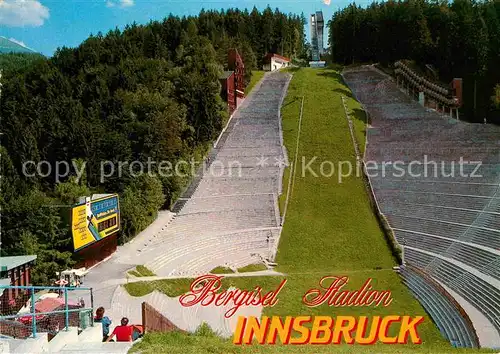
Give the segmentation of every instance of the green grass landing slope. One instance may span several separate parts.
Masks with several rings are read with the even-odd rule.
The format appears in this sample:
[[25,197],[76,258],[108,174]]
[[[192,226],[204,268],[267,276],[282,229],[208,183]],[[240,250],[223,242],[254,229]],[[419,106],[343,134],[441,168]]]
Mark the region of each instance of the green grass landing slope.
[[[337,71],[329,69],[305,69],[295,70],[282,110],[284,138],[290,161],[294,161],[295,156],[301,100],[304,95],[303,117],[298,154],[298,166],[277,256],[278,271],[285,273],[288,282],[280,294],[278,303],[273,307],[264,309],[264,315],[272,316],[325,315],[329,316],[346,315],[358,316],[391,315],[424,315],[426,320],[419,326],[419,333],[423,341],[422,345],[386,345],[380,344],[373,346],[347,345],[307,346],[262,346],[238,347],[225,340],[210,335],[150,334],[134,349],[144,353],[162,352],[175,353],[424,353],[478,352],[473,350],[455,350],[441,335],[422,307],[412,296],[392,268],[396,264],[371,208],[363,179],[355,173],[339,182],[337,168],[339,161],[349,161],[355,166],[355,154],[341,101],[341,95],[346,96],[349,109],[355,122],[356,136],[364,149],[365,124],[364,115]],[[391,290],[394,302],[387,307],[355,307],[337,308],[324,305],[312,308],[304,306],[301,298],[310,288],[319,288],[318,281],[325,275],[344,275],[350,278],[347,289],[356,290],[369,278],[373,278],[372,286],[378,290]],[[259,285],[266,289],[275,289],[282,277],[241,277],[224,279],[224,287],[231,285],[250,290]],[[321,177],[320,166],[324,160],[334,163],[335,172],[329,177]],[[302,168],[302,157],[307,161],[317,156],[316,162],[310,165],[317,177]],[[290,171],[284,177],[285,196]],[[166,286],[160,281],[154,288],[162,289]],[[330,172],[330,166],[324,166],[326,172]]]

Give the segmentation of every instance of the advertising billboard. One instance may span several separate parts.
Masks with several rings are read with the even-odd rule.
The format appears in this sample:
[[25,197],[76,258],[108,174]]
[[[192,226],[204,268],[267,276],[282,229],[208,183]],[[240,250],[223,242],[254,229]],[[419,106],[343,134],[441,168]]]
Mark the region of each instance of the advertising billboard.
[[86,197],[84,202],[77,205],[72,208],[72,216],[71,220],[73,244],[75,252],[108,236],[120,230],[120,217],[118,195],[114,194],[110,194],[93,199]]

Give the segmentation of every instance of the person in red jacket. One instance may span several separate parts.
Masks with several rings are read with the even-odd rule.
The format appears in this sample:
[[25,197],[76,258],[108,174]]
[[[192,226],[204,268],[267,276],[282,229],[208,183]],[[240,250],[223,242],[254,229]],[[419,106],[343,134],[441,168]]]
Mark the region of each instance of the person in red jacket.
[[113,331],[109,336],[106,341],[107,342],[111,341],[116,334],[116,338],[117,342],[132,342],[133,340],[133,327],[128,325],[129,320],[125,317],[124,316],[121,320],[121,325],[116,327]]

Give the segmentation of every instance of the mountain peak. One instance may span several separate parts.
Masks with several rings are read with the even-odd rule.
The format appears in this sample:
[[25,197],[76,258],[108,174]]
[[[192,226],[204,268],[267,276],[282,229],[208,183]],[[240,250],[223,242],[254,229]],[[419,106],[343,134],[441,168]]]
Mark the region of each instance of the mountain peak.
[[34,50],[29,48],[21,42],[19,42],[13,39],[9,39],[5,37],[0,36],[0,53],[12,53],[10,52],[19,53],[37,53]]

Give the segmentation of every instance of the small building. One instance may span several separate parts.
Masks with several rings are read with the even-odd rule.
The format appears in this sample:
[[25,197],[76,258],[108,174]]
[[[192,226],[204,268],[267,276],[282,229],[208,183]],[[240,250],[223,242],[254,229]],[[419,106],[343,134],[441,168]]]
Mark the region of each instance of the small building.
[[264,61],[263,70],[266,71],[273,71],[290,66],[291,62],[292,61],[288,58],[274,53],[269,53],[264,57]]
[[228,53],[228,59],[227,66],[228,70],[224,71],[222,75],[218,78],[222,85],[221,91],[221,97],[227,104],[228,112],[230,117],[245,97],[245,67],[241,57],[236,49],[230,49]]
[[245,87],[246,87],[244,79],[245,75],[245,68],[244,63],[241,57],[236,49],[230,49],[228,55],[228,68],[230,71],[234,71],[235,81],[236,94],[237,100],[240,99],[240,100],[244,99],[245,95]]
[[227,107],[229,115],[231,116],[235,110],[237,106],[237,98],[235,84],[235,76],[234,71],[224,71],[223,75],[218,79],[221,83],[222,88],[221,89],[221,96],[224,101],[227,102]]
[[[27,255],[25,256],[16,256],[0,257],[0,282],[2,285],[13,286],[27,286],[31,285],[31,269],[37,257],[36,255]],[[10,304],[14,302],[22,292],[20,289],[15,289],[10,288],[3,290],[0,297],[1,307],[5,304]]]

